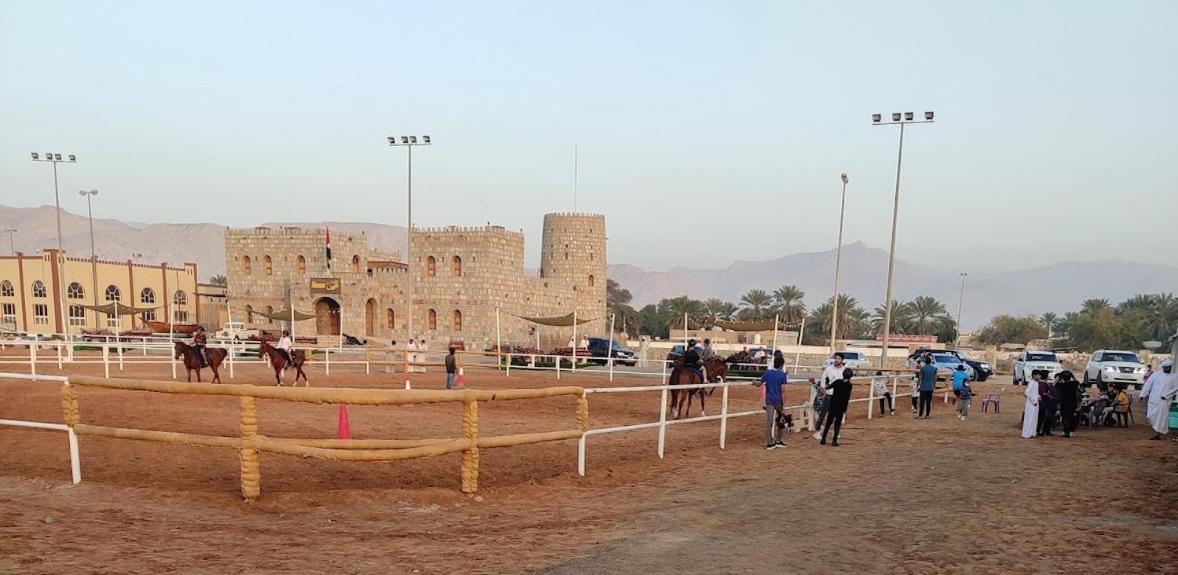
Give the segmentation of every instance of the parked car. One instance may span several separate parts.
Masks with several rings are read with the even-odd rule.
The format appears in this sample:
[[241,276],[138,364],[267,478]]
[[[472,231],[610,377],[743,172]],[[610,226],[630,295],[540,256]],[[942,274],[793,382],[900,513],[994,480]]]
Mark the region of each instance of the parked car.
[[1022,351],[1013,366],[1013,385],[1025,384],[1032,380],[1032,370],[1044,370],[1048,372],[1048,379],[1052,378],[1064,368],[1053,351],[1031,351]]
[[682,358],[684,354],[685,350],[685,344],[678,344],[673,346],[666,356],[666,360],[670,362],[676,361]]
[[[864,369],[870,369],[873,363],[860,352],[852,351],[840,351],[844,358],[844,365],[855,370]],[[833,364],[834,360],[833,355],[824,361],[824,366],[829,366]]]
[[249,339],[259,335],[259,329],[248,328],[244,322],[227,322],[223,328],[214,334],[215,339],[240,341]]
[[1103,388],[1109,383],[1143,385],[1146,367],[1140,360],[1136,354],[1130,351],[1112,350],[1097,350],[1091,355],[1087,364],[1082,378],[1085,385],[1095,382],[1099,387]]
[[919,348],[908,356],[907,362],[908,366],[913,368],[917,367],[917,362],[918,358],[931,353],[950,354],[956,356],[966,363],[969,367],[973,369],[975,380],[979,382],[985,382],[994,372],[993,367],[987,362],[980,360],[975,360],[968,357],[956,350],[935,350],[927,348]]
[[965,365],[965,369],[968,374],[968,379],[972,381],[976,379],[976,375],[972,367],[957,354],[945,353],[931,353],[932,363],[930,364],[937,368],[938,380],[949,380],[952,372],[956,370],[958,366]]
[[610,339],[593,337],[589,339],[589,351],[592,356],[596,358],[603,358],[596,363],[604,364],[608,363],[603,359],[611,356],[615,359],[615,363],[629,366],[633,366],[637,363],[634,352],[614,341]]

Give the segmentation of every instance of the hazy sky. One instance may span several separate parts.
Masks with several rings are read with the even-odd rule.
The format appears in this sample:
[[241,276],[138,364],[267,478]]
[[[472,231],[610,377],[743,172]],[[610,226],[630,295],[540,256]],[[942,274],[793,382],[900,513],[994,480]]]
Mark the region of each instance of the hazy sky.
[[850,172],[845,240],[887,248],[896,160],[896,128],[870,126],[871,112],[936,110],[936,124],[913,126],[906,134],[898,257],[945,269],[1009,269],[1064,260],[1124,259],[1176,265],[1178,201],[1178,2],[564,2],[0,2],[0,203],[25,207],[52,202],[50,166],[29,161],[29,151],[76,153],[80,163],[60,168],[65,207],[84,212],[78,188],[99,188],[95,215],[137,221],[219,222],[242,227],[269,220],[405,221],[405,150],[384,145],[389,134],[431,134],[436,144],[414,150],[415,222],[421,226],[494,223],[525,230],[532,260],[536,260],[542,213],[573,209],[573,146],[580,147],[579,209],[607,214],[610,261],[663,270],[675,265],[712,266],[834,247],[841,171]]

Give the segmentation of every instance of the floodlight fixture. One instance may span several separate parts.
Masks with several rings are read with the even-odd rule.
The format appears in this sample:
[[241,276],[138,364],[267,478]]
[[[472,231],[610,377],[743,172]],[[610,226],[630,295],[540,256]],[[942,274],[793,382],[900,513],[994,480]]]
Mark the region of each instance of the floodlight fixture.
[[905,112],[904,117],[905,121],[912,121],[914,118],[914,113],[912,112]]
[[874,123],[878,123],[882,120],[881,114],[875,113],[877,114],[872,114],[872,122]]
[[901,120],[901,114],[899,113],[892,113],[892,120],[893,122],[897,122]]
[[35,160],[33,161],[39,160],[39,154],[35,152],[31,152],[32,160]]
[[423,143],[427,145],[431,143],[430,136],[428,135],[422,135]]
[[932,111],[927,111],[924,113],[925,119],[925,120],[932,121],[934,118],[934,112]]
[[411,145],[412,144],[417,144],[417,138],[415,135],[409,137]]

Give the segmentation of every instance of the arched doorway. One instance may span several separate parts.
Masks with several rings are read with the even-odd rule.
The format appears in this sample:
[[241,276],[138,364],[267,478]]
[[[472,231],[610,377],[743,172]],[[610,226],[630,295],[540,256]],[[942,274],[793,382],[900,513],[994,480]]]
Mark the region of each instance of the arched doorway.
[[316,319],[316,335],[340,335],[340,307],[337,301],[330,298],[324,297],[316,301],[314,306]]
[[376,336],[377,301],[371,298],[367,300],[365,307],[365,332],[366,336]]

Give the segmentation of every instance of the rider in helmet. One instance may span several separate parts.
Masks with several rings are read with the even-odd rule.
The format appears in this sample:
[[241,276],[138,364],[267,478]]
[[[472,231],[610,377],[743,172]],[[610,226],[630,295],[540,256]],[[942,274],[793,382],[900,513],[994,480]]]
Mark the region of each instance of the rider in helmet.
[[203,326],[198,325],[193,336],[193,350],[203,366],[207,364],[207,357],[206,352],[207,338]]
[[683,367],[694,371],[700,378],[701,383],[706,381],[700,363],[700,355],[696,340],[691,339],[685,347],[685,351],[683,357]]
[[290,365],[292,357],[291,353],[293,350],[293,341],[288,330],[284,330],[280,339],[276,347],[279,353],[283,356],[286,361],[286,365],[284,366],[284,370]]

